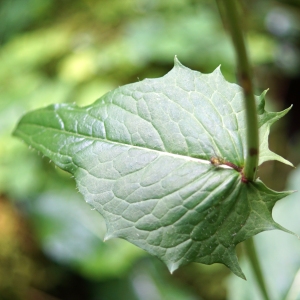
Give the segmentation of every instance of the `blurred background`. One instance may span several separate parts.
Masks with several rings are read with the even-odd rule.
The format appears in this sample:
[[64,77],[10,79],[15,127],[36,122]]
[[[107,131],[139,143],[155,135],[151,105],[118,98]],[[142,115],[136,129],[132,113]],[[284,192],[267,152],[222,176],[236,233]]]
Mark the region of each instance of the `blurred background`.
[[[0,270],[0,300],[7,300],[103,300],[165,300],[220,300],[261,299],[241,246],[237,247],[242,267],[247,277],[247,282],[233,275],[223,266],[217,264],[210,266],[191,264],[178,270],[172,276],[160,261],[125,241],[119,239],[102,242],[106,228],[102,217],[88,206],[76,189],[74,179],[10,134],[20,118],[27,111],[55,103],[74,102],[81,106],[90,104],[105,93],[121,85],[148,78],[161,77],[172,69],[175,54],[186,67],[210,74],[219,64],[226,79],[236,83],[234,53],[214,0],[190,0],[0,0]],[[267,96],[267,111],[279,111],[293,104],[292,111],[272,127],[269,141],[271,150],[285,157],[296,166],[300,163],[300,0],[279,1],[253,0],[241,2],[241,11],[244,15],[242,26],[247,30],[249,51],[254,69],[257,95],[269,88]],[[300,299],[300,241],[291,235],[276,231],[259,234],[255,240],[272,299]],[[298,189],[300,182],[300,171],[276,162],[269,162],[260,167],[259,176],[272,190]],[[300,235],[300,193],[295,193],[277,204],[273,213],[275,221]]]

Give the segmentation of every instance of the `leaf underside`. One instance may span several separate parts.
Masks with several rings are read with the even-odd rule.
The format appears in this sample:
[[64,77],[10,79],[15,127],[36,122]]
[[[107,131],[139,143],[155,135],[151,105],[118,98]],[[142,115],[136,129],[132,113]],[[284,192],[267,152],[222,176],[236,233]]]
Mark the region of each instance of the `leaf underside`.
[[[67,104],[56,104],[26,114],[19,123],[14,134],[47,156],[58,166],[74,175],[79,189],[87,202],[99,211],[106,221],[107,227],[106,239],[117,237],[125,239],[164,261],[171,272],[190,262],[197,262],[206,264],[219,263],[225,264],[237,275],[244,278],[235,253],[235,245],[262,231],[276,229],[286,230],[273,221],[271,214],[273,205],[291,192],[276,192],[269,189],[258,179],[254,182],[242,183],[240,171],[221,165],[217,166],[210,163],[211,156],[219,157],[243,169],[245,153],[245,116],[242,91],[238,85],[226,82],[218,67],[212,74],[204,74],[185,68],[175,57],[175,66],[169,73],[159,79],[148,79],[121,87],[108,93],[89,106],[83,107]],[[268,137],[270,126],[289,111],[273,113],[264,111],[264,92],[256,101],[258,113],[260,141],[260,163],[275,159],[290,165],[287,161],[268,149]]]

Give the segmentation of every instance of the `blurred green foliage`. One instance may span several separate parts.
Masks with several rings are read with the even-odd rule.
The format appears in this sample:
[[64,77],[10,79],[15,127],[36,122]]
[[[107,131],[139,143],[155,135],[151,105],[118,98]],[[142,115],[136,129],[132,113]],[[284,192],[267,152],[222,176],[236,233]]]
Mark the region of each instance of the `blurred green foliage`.
[[[177,55],[184,65],[202,72],[210,72],[221,64],[223,73],[229,81],[235,81],[233,51],[214,2],[206,0],[149,0],[61,0],[1,0],[0,5],[0,191],[1,198],[0,223],[0,299],[36,299],[37,295],[46,300],[51,295],[59,299],[217,299],[226,299],[225,282],[227,271],[221,266],[215,265],[208,268],[197,265],[179,270],[172,278],[167,272],[165,267],[153,258],[145,257],[144,252],[120,239],[102,243],[105,226],[101,217],[89,208],[77,192],[73,180],[65,173],[57,169],[10,135],[20,116],[29,110],[59,102],[75,102],[79,105],[86,105],[117,86],[150,77],[161,77],[173,67],[173,56]],[[247,18],[243,25],[249,32],[248,41],[250,54],[254,66],[275,66],[280,42],[266,30],[265,24],[270,12],[281,6],[271,1],[252,1],[243,4],[242,9]],[[283,70],[289,70],[291,65],[295,66],[298,58],[291,52],[289,60],[282,60]],[[261,81],[257,85],[259,89],[267,88]],[[298,28],[298,22],[293,20],[294,28]],[[281,290],[288,289],[286,283]]]

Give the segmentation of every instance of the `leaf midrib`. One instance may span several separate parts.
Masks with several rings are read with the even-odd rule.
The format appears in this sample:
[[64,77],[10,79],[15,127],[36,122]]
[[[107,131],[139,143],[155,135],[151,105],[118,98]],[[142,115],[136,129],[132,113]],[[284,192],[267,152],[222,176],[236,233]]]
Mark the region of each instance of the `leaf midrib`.
[[[100,138],[98,137],[90,136],[78,133],[79,132],[73,132],[59,129],[52,127],[46,127],[42,125],[38,124],[26,123],[22,123],[23,126],[30,126],[42,128],[46,130],[48,130],[55,131],[59,133],[63,133],[71,136],[75,136],[81,138],[90,139],[96,141],[114,144],[118,144],[122,146],[126,146],[131,147],[137,149],[148,151],[152,151],[161,154],[159,155],[164,155],[172,157],[186,160],[204,164],[210,164],[212,163],[208,160],[202,159],[190,157],[190,156],[172,153],[144,147],[133,145],[131,144],[121,143],[117,141],[112,141],[105,139]],[[224,165],[219,165],[217,166],[226,169],[232,169],[231,167]],[[18,131],[22,132],[20,131],[22,130],[16,130],[13,135],[17,135]],[[32,141],[32,136],[31,139]]]

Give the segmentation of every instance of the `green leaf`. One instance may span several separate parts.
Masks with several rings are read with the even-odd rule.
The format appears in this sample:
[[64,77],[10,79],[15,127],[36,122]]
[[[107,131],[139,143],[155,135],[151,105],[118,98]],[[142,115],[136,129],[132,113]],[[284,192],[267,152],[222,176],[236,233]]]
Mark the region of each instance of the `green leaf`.
[[[242,171],[246,149],[245,120],[242,91],[239,86],[226,82],[218,67],[212,74],[202,74],[184,67],[175,57],[175,66],[166,76],[156,79],[148,79],[121,87],[106,94],[90,106],[82,107],[65,104],[58,104],[28,113],[21,120],[14,134],[53,160],[55,164],[74,175],[80,192],[84,195],[85,200],[99,211],[105,219],[107,227],[106,239],[117,237],[125,239],[163,260],[172,272],[182,265],[192,262],[198,262],[206,264],[223,263],[239,276],[244,278],[235,253],[235,245],[262,231],[274,229],[286,230],[273,221],[271,214],[273,205],[291,192],[276,192],[269,189],[259,180],[252,182],[242,182]],[[288,110],[278,113],[271,113],[264,111],[264,94],[256,99],[259,119],[260,143],[260,163],[272,159],[291,164],[269,150],[267,141],[270,125],[285,114]],[[216,162],[210,163],[212,156],[218,157]]]

